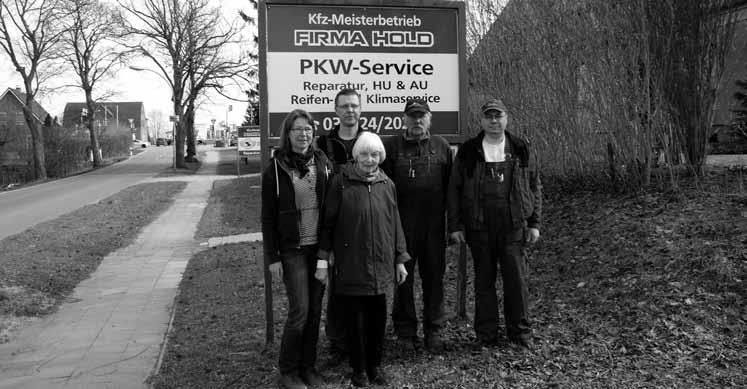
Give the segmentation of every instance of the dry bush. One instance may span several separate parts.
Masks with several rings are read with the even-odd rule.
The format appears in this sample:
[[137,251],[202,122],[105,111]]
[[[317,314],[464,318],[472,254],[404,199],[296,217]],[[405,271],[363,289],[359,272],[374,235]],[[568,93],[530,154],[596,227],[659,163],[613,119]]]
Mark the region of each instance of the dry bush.
[[[470,18],[468,31],[474,48],[469,59],[470,85],[470,107],[477,107],[486,96],[501,96],[509,109],[512,130],[529,138],[539,152],[545,173],[560,179],[608,185],[611,181],[616,189],[637,189],[648,185],[657,163],[669,166],[685,162],[694,172],[699,172],[704,159],[715,94],[727,47],[733,32],[733,13],[722,11],[728,0],[686,1],[664,0],[610,1],[598,0],[563,1],[539,0],[513,0],[498,14],[498,6],[487,0],[469,1]],[[478,128],[476,110],[469,113],[473,134]],[[674,170],[663,170],[659,175],[666,175],[676,184]]]

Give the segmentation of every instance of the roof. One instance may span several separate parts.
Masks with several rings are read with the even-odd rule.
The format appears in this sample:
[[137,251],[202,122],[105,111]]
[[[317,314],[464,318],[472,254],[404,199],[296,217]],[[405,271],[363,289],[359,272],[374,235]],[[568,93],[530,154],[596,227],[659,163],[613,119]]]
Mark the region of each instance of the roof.
[[[5,92],[0,96],[0,100],[4,99],[7,96],[11,96],[15,98],[22,105],[26,105],[26,94],[16,89],[12,88],[7,88]],[[49,114],[39,103],[32,99],[32,111],[36,119],[42,124]]]
[[[103,112],[98,108],[105,108],[107,113],[107,118],[114,120],[118,118],[121,123],[127,123],[130,118],[134,119],[134,127],[141,127],[140,121],[145,115],[145,111],[143,102],[114,102],[100,102],[96,103],[96,112]],[[67,127],[76,124],[78,119],[81,115],[82,109],[87,107],[86,102],[72,102],[65,105],[63,116],[63,126]],[[97,116],[102,114],[97,113]]]

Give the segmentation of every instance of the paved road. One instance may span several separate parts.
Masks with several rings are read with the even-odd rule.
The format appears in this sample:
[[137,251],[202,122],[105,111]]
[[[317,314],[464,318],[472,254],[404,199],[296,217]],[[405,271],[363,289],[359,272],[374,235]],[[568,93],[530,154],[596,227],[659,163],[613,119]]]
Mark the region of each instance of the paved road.
[[0,239],[19,233],[34,225],[44,221],[50,220],[89,204],[95,203],[145,179],[171,166],[173,149],[169,147],[149,147],[146,151],[119,163],[84,174],[15,190],[0,193]]

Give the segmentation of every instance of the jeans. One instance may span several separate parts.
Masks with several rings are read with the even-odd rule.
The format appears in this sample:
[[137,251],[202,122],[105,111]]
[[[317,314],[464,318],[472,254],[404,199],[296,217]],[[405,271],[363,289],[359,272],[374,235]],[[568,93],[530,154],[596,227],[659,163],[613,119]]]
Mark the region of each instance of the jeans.
[[314,368],[317,356],[316,350],[318,341],[323,297],[325,285],[315,278],[317,245],[302,247],[298,249],[287,249],[280,252],[283,271],[283,279],[286,289],[288,301],[288,315],[284,328],[281,342],[279,358],[279,367],[281,374],[298,373],[305,369]]

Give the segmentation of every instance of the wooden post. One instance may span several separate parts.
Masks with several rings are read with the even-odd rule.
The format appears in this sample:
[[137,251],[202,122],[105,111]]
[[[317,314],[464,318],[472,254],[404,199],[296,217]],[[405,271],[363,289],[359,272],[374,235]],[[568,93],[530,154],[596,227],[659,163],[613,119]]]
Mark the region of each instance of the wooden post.
[[266,344],[274,344],[274,328],[272,282],[272,275],[269,270],[269,258],[264,254],[263,266],[264,274],[265,307],[266,325]]
[[466,305],[467,271],[466,248],[466,244],[460,242],[459,247],[457,288],[457,315],[461,318],[466,318]]

